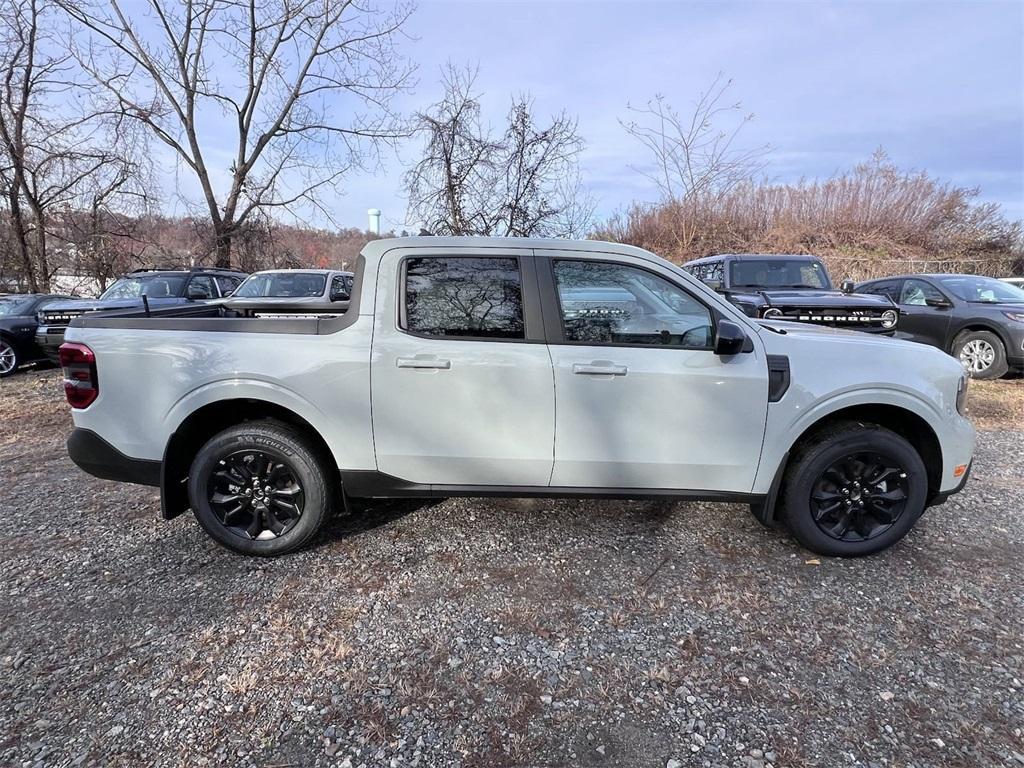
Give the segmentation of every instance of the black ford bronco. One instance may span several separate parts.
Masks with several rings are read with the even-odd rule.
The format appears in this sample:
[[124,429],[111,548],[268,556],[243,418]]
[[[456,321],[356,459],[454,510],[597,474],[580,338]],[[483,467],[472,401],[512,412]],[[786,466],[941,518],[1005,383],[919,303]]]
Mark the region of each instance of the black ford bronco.
[[712,288],[721,293],[751,318],[802,322],[890,335],[895,333],[899,315],[897,307],[888,297],[853,293],[853,281],[845,281],[841,290],[835,289],[824,264],[818,257],[810,255],[722,254],[694,260],[685,264],[684,268]]

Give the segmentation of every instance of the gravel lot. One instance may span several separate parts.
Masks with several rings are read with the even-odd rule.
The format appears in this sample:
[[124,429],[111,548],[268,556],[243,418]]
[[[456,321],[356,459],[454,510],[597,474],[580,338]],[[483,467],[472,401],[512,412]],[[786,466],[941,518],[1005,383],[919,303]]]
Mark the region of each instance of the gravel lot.
[[432,506],[390,505],[337,521],[312,550],[272,562],[233,556],[208,540],[189,516],[162,523],[154,490],[100,481],[78,472],[62,450],[71,423],[55,371],[22,373],[0,384],[0,519],[7,535],[0,556],[4,585],[0,599],[0,765],[497,766],[1024,766],[1024,387],[1021,380],[974,387],[971,400],[982,429],[974,476],[966,492],[927,514],[902,544],[886,554],[857,561],[817,560],[782,534],[763,530],[742,507],[697,504],[455,500]]

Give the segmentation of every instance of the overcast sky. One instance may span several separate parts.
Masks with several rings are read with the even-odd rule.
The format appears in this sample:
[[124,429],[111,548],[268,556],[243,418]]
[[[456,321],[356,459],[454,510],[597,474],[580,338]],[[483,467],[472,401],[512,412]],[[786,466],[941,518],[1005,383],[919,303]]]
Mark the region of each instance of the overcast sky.
[[[541,116],[564,110],[577,118],[586,146],[581,169],[605,216],[635,200],[655,199],[651,183],[633,168],[644,163],[643,151],[618,125],[628,103],[642,103],[658,92],[684,112],[720,71],[733,80],[732,95],[757,117],[741,134],[749,144],[772,144],[768,174],[780,181],[827,176],[865,159],[880,145],[900,167],[921,169],[961,185],[980,187],[983,199],[1001,202],[1010,217],[1024,218],[1024,2],[710,2],[468,2],[421,0],[407,30],[414,38],[402,47],[418,68],[416,91],[401,98],[398,106],[409,113],[438,99],[440,71],[445,62],[478,65],[485,113],[496,127],[501,121],[513,93],[529,92]],[[383,208],[385,228],[400,229],[406,221],[401,189],[402,164],[416,156],[411,146],[373,175],[349,177],[347,194],[334,203],[340,225],[365,226],[367,206]]]

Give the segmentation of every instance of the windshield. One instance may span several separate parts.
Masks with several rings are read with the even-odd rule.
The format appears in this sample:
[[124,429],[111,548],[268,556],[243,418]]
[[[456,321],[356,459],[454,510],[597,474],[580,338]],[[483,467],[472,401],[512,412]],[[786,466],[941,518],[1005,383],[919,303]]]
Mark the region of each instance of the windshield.
[[297,272],[282,272],[276,273],[255,274],[246,279],[234,294],[235,297],[252,298],[261,297],[286,298],[317,297],[323,294],[326,284],[326,275],[317,273]]
[[166,274],[155,274],[151,275],[135,276],[119,279],[113,284],[100,296],[100,300],[135,298],[141,297],[144,293],[149,299],[166,298],[174,298],[179,296],[185,281],[185,276]]
[[824,265],[818,260],[777,258],[779,259],[754,259],[731,262],[730,275],[730,287],[737,288],[776,289],[781,288],[830,289],[831,285]]
[[32,299],[4,298],[0,298],[0,316],[15,316],[25,314],[32,302]]
[[1024,303],[1024,290],[1018,287],[1002,281],[987,277],[973,276],[948,276],[938,278],[939,282],[957,297],[965,301],[973,303],[1008,303],[1019,304]]

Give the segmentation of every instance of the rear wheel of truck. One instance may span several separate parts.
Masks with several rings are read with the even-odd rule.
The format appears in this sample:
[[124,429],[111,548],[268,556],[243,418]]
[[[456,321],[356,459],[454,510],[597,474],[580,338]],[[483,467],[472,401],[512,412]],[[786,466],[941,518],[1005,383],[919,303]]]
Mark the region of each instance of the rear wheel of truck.
[[330,515],[329,474],[311,441],[291,426],[278,422],[249,422],[226,429],[209,440],[195,457],[189,473],[188,490],[190,504],[199,523],[218,543],[239,553],[261,556],[274,556],[294,551],[311,542]]
[[855,422],[841,422],[826,428],[798,447],[788,467],[782,489],[781,508],[784,519],[794,537],[807,549],[822,555],[852,557],[876,553],[896,543],[908,532],[925,508],[928,489],[926,468],[915,448],[901,436],[880,426]]

